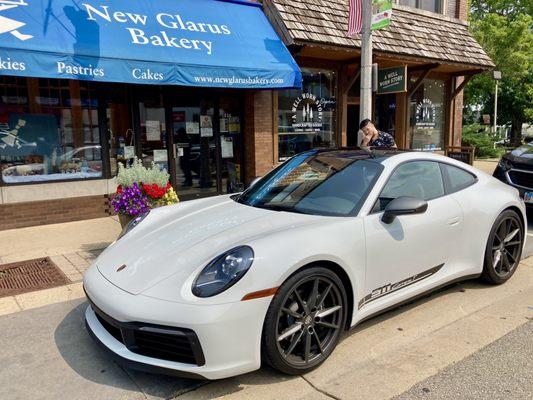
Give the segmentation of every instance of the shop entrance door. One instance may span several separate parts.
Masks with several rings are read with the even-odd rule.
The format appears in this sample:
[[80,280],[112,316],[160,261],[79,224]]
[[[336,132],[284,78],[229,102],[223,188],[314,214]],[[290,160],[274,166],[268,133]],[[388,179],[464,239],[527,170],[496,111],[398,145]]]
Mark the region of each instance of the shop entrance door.
[[179,195],[187,197],[195,196],[199,197],[213,195],[218,193],[217,184],[216,145],[214,128],[213,124],[214,108],[213,101],[194,99],[188,96],[181,104],[174,104],[170,108],[175,149],[173,158],[176,168],[176,185]]
[[166,125],[166,112],[159,88],[145,87],[142,93],[142,97],[138,102],[138,129],[136,129],[138,146],[136,150],[138,158],[142,160],[144,166],[150,168],[154,162],[160,169],[164,169],[171,172],[169,161],[169,149]]
[[348,104],[347,109],[347,143],[348,147],[359,147],[360,142],[358,142],[359,120],[359,105]]
[[198,94],[189,91],[189,94],[171,98],[169,108],[174,148],[171,153],[176,173],[176,187],[181,198],[188,199],[235,192],[242,190],[242,155],[241,102],[239,97]]

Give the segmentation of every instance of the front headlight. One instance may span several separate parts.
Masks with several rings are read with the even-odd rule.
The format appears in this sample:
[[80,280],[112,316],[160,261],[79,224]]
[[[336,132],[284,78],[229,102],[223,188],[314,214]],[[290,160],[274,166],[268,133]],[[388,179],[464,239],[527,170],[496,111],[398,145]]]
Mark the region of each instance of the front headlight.
[[118,240],[124,236],[138,225],[148,216],[149,212],[148,210],[148,212],[141,214],[132,220],[129,224],[124,227],[117,240]]
[[252,265],[254,258],[253,250],[247,246],[241,246],[228,251],[210,262],[202,271],[193,284],[192,291],[195,296],[203,298],[211,297],[219,294],[231,287],[243,277]]

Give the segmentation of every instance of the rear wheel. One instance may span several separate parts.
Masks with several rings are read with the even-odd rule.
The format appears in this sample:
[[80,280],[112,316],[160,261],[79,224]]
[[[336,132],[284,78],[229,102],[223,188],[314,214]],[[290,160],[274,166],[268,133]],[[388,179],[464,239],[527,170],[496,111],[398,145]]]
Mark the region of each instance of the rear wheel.
[[328,269],[317,267],[313,267],[297,273],[284,283],[274,298],[267,313],[263,331],[263,359],[274,368],[286,374],[302,374],[315,368],[328,358],[336,346],[345,327],[347,308],[346,292],[342,283],[338,276]]
[[500,215],[492,228],[486,248],[484,268],[482,278],[486,281],[493,284],[501,284],[507,281],[515,272],[520,262],[523,247],[524,237],[524,229],[521,221],[517,213],[512,210],[507,210]]

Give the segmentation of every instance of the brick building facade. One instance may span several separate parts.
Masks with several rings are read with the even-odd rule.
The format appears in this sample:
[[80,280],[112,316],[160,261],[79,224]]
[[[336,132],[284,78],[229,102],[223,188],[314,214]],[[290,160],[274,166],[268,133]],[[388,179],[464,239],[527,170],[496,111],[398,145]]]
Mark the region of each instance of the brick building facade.
[[[50,182],[5,181],[10,177],[0,180],[0,230],[36,225],[100,217],[110,214],[109,197],[117,189],[114,180],[118,164],[130,151],[145,161],[157,161],[162,151],[168,148],[169,160],[160,163],[171,172],[171,180],[182,200],[230,192],[260,176],[296,153],[315,147],[357,146],[360,46],[358,38],[346,38],[348,0],[331,0],[326,8],[320,0],[263,0],[263,9],[270,22],[293,55],[305,76],[302,90],[203,89],[93,83],[25,78],[0,77],[0,97],[12,99],[12,108],[18,108],[17,99],[34,99],[26,106],[38,110],[54,110],[65,118],[64,126],[79,132],[73,139],[85,152],[97,155],[98,163],[82,157],[85,171],[108,171],[90,179]],[[462,88],[471,77],[493,67],[492,62],[467,31],[467,0],[397,0],[394,10],[392,25],[374,34],[374,61],[380,69],[405,67],[407,91],[374,96],[374,116],[379,128],[393,134],[400,147],[430,151],[443,151],[446,147],[460,144],[462,124]],[[190,142],[189,129],[196,129],[198,116],[214,115],[212,129],[232,140],[229,154],[227,143],[211,141]],[[159,148],[145,141],[155,128],[164,137]],[[68,104],[54,93],[69,97]],[[39,169],[48,161],[38,160]],[[13,177],[21,172],[15,168]]]

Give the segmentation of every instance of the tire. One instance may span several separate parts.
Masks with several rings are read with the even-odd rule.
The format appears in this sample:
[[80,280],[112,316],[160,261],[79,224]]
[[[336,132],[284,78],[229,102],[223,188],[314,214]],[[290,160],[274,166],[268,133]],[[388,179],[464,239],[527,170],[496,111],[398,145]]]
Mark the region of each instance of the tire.
[[325,361],[336,347],[345,328],[347,315],[347,300],[346,291],[343,284],[337,275],[330,270],[320,267],[312,267],[296,273],[285,282],[273,299],[267,313],[263,329],[262,340],[262,357],[264,362],[283,373],[291,375],[299,375],[313,370]]
[[520,263],[524,241],[524,227],[518,214],[512,210],[505,210],[497,219],[492,227],[486,247],[483,272],[481,276],[483,280],[491,284],[499,285],[504,283],[512,277]]

